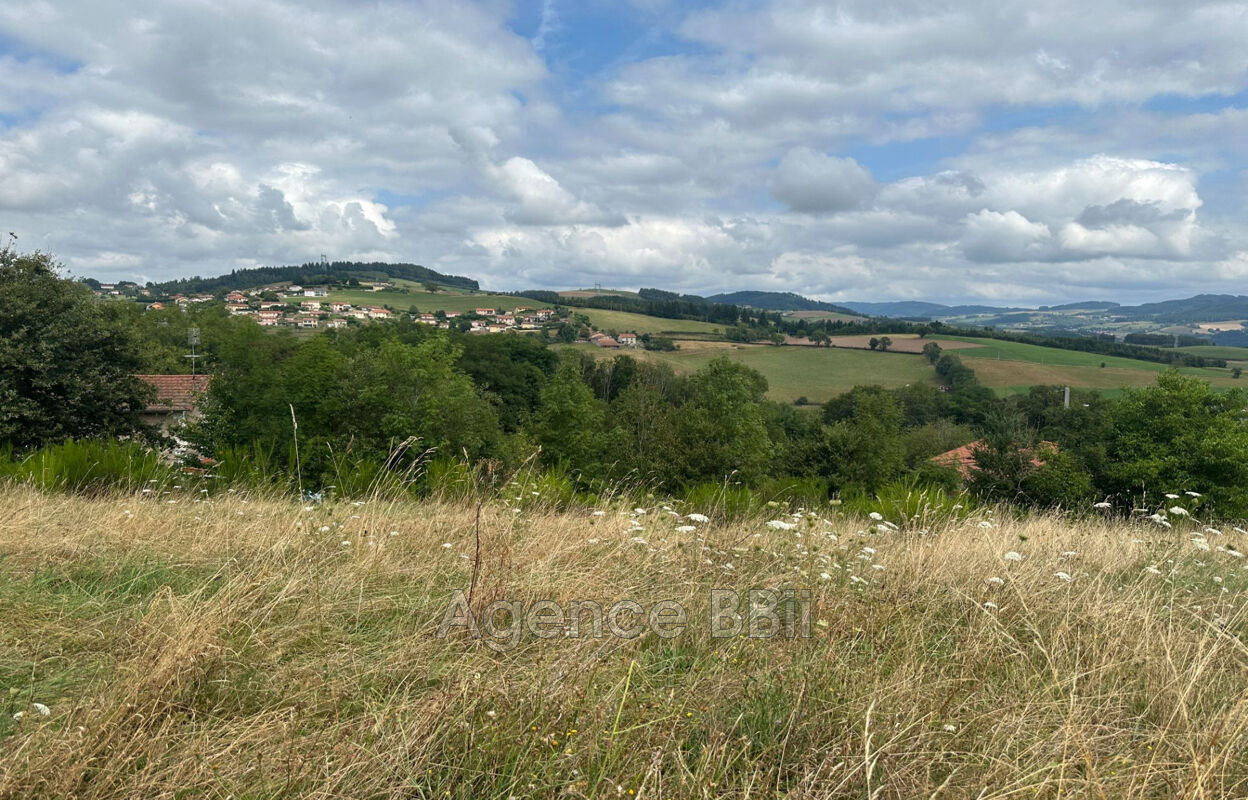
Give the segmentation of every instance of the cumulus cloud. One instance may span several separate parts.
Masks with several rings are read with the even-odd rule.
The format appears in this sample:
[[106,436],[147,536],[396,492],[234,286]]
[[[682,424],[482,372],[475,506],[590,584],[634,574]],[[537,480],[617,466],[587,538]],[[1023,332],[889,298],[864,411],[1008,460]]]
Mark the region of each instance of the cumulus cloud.
[[1237,288],[1247,269],[1248,214],[1235,176],[1247,169],[1248,114],[1229,100],[1248,86],[1248,15],[1238,3],[1104,0],[1039,8],[1022,0],[916,3],[906,0],[769,0],[688,7],[661,1],[636,3],[650,30],[612,55],[588,52],[608,45],[577,30],[577,14],[547,2],[531,30],[514,31],[508,4],[325,0],[311,5],[285,0],[146,3],[98,2],[0,4],[0,214],[26,245],[48,249],[75,269],[113,278],[163,278],[265,263],[294,263],[318,256],[412,260],[503,288],[581,284],[652,285],[703,292],[761,287],[836,299],[917,298],[1048,302],[1096,295],[1123,301]]
[[876,191],[875,182],[869,171],[850,158],[838,158],[819,153],[808,147],[798,147],[790,150],[780,161],[773,180],[772,192],[775,197],[794,211],[813,213],[842,211],[858,207]]
[[1052,234],[1046,224],[1029,220],[1016,211],[998,212],[984,209],[979,212],[968,216],[965,222],[965,234],[962,240],[962,247],[968,258],[976,261],[999,262],[1041,260]]

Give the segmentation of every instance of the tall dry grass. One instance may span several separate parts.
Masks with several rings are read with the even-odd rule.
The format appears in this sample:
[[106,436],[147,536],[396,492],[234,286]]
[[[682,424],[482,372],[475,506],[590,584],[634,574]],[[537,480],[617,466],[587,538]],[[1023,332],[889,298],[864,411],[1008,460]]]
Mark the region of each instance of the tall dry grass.
[[[1248,538],[1237,532],[1047,518],[957,520],[897,531],[845,516],[778,516],[788,530],[759,519],[727,526],[689,523],[652,506],[644,515],[613,507],[600,517],[553,513],[527,497],[522,511],[498,501],[481,507],[477,608],[495,599],[681,600],[691,609],[689,629],[679,638],[533,639],[501,653],[467,637],[437,638],[436,627],[453,589],[469,586],[476,550],[476,507],[465,504],[375,502],[318,506],[234,495],[201,501],[178,495],[83,499],[8,488],[0,493],[0,670],[10,707],[0,718],[0,797],[152,798],[915,797],[1240,797],[1248,795],[1248,658],[1244,604]],[[706,611],[710,588],[809,587],[813,605],[810,639],[710,639]]]

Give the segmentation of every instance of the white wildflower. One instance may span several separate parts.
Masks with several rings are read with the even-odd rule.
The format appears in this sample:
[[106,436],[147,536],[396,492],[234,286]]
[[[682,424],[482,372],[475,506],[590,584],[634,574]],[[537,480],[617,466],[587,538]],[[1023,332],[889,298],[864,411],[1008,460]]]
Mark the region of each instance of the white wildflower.
[[988,583],[996,585],[1002,585],[1006,582],[1001,577],[997,576],[993,576],[987,579]]
[[351,546],[351,543],[352,544],[350,540],[344,540],[341,542],[341,546]]
[[998,610],[998,605],[991,601],[986,601],[982,604],[985,609],[994,610]]
[[447,549],[451,549],[453,546],[453,544],[449,542],[446,542],[441,545],[442,548]]
[[883,521],[883,516],[878,512],[869,512],[869,518],[875,521]]
[[771,520],[766,523],[767,527],[776,530],[791,530],[796,526],[791,523],[780,520]]
[[698,513],[690,513],[686,518],[690,521],[698,523],[706,523],[710,521],[708,516]]
[[942,726],[942,730],[949,733],[953,733],[957,731],[957,727],[952,724],[946,724]]
[[1016,551],[1009,551],[1004,554],[1005,561],[1020,562],[1024,560],[1024,556]]
[[1199,498],[1203,496],[1200,493],[1192,491],[1186,491],[1185,494],[1189,496],[1195,498]]
[[1176,516],[1183,517],[1188,516],[1189,512],[1181,507],[1177,506],[1169,508],[1169,513],[1170,513]]
[[1157,575],[1161,575],[1162,571],[1155,566],[1149,565],[1144,570],[1150,573]]
[[591,516],[596,517],[600,517],[605,516],[605,511],[600,510],[596,510],[591,513]]
[[830,580],[832,576],[826,572],[821,572],[819,576],[821,580],[825,581]]
[[1094,503],[1093,507],[1099,509],[1108,509],[1112,508],[1112,503],[1105,501]]
[[684,525],[680,526],[676,526],[674,530],[681,533],[687,533],[696,531],[696,527],[691,525]]
[[1066,582],[1069,582],[1073,580],[1072,576],[1070,574],[1063,571],[1059,571],[1054,573],[1054,577],[1058,578]]

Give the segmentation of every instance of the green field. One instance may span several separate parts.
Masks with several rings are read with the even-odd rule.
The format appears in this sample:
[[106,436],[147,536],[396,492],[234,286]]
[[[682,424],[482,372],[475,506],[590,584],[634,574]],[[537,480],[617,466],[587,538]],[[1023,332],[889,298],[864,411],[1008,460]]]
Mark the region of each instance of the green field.
[[584,308],[571,308],[572,313],[586,315],[595,327],[601,330],[630,331],[660,335],[671,334],[699,334],[706,335],[721,334],[724,326],[698,321],[658,318],[629,312]]
[[[876,384],[889,387],[934,380],[934,372],[925,359],[918,355],[896,352],[885,353],[845,348],[781,347],[687,340],[678,342],[681,349],[674,352],[650,352],[638,350],[607,351],[587,344],[576,347],[601,359],[620,353],[669,364],[680,373],[690,373],[717,355],[726,355],[757,370],[767,378],[770,387],[769,398],[787,403],[804,396],[813,403],[822,402],[857,385]],[[994,340],[959,337],[949,338],[985,346],[953,351],[975,371],[980,382],[1002,395],[1025,393],[1034,385],[1068,385],[1074,388],[1095,389],[1108,396],[1118,396],[1124,388],[1151,386],[1159,373],[1169,368],[1164,364]],[[1216,387],[1248,386],[1248,380],[1234,380],[1227,369],[1181,368],[1179,372],[1208,380]]]
[[622,352],[642,359],[670,364],[678,373],[687,374],[706,364],[714,357],[724,355],[757,370],[766,377],[769,385],[768,397],[779,402],[791,402],[803,396],[813,403],[821,403],[858,385],[869,383],[892,387],[933,380],[933,369],[919,356],[837,348],[781,347],[762,345],[738,345],[729,343],[681,341],[681,350],[673,352],[655,352],[639,350],[608,351],[591,345],[574,345],[578,349],[601,358],[611,357]]
[[787,311],[782,314],[785,318],[794,320],[803,319],[809,321],[850,321],[864,319],[864,317],[836,312],[814,310],[816,311]]
[[1248,361],[1248,348],[1228,346],[1191,346],[1178,348],[1179,351],[1207,358],[1224,359],[1230,361]]

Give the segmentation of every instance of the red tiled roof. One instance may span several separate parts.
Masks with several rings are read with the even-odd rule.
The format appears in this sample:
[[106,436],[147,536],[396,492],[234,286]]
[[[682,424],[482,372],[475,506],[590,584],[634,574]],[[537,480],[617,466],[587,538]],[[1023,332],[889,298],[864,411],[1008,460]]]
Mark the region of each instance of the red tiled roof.
[[194,409],[197,402],[207,390],[211,380],[210,375],[134,375],[156,389],[156,398],[152,404],[147,407],[146,411],[151,412],[176,411],[190,411]]
[[[968,480],[978,467],[974,455],[974,450],[983,446],[983,440],[978,440],[930,458],[930,460],[943,466],[952,467],[958,471],[964,480]],[[1031,462],[1033,466],[1038,467],[1042,466],[1044,462],[1038,455],[1031,454]],[[1054,442],[1042,441],[1039,445],[1057,452],[1057,446]]]

